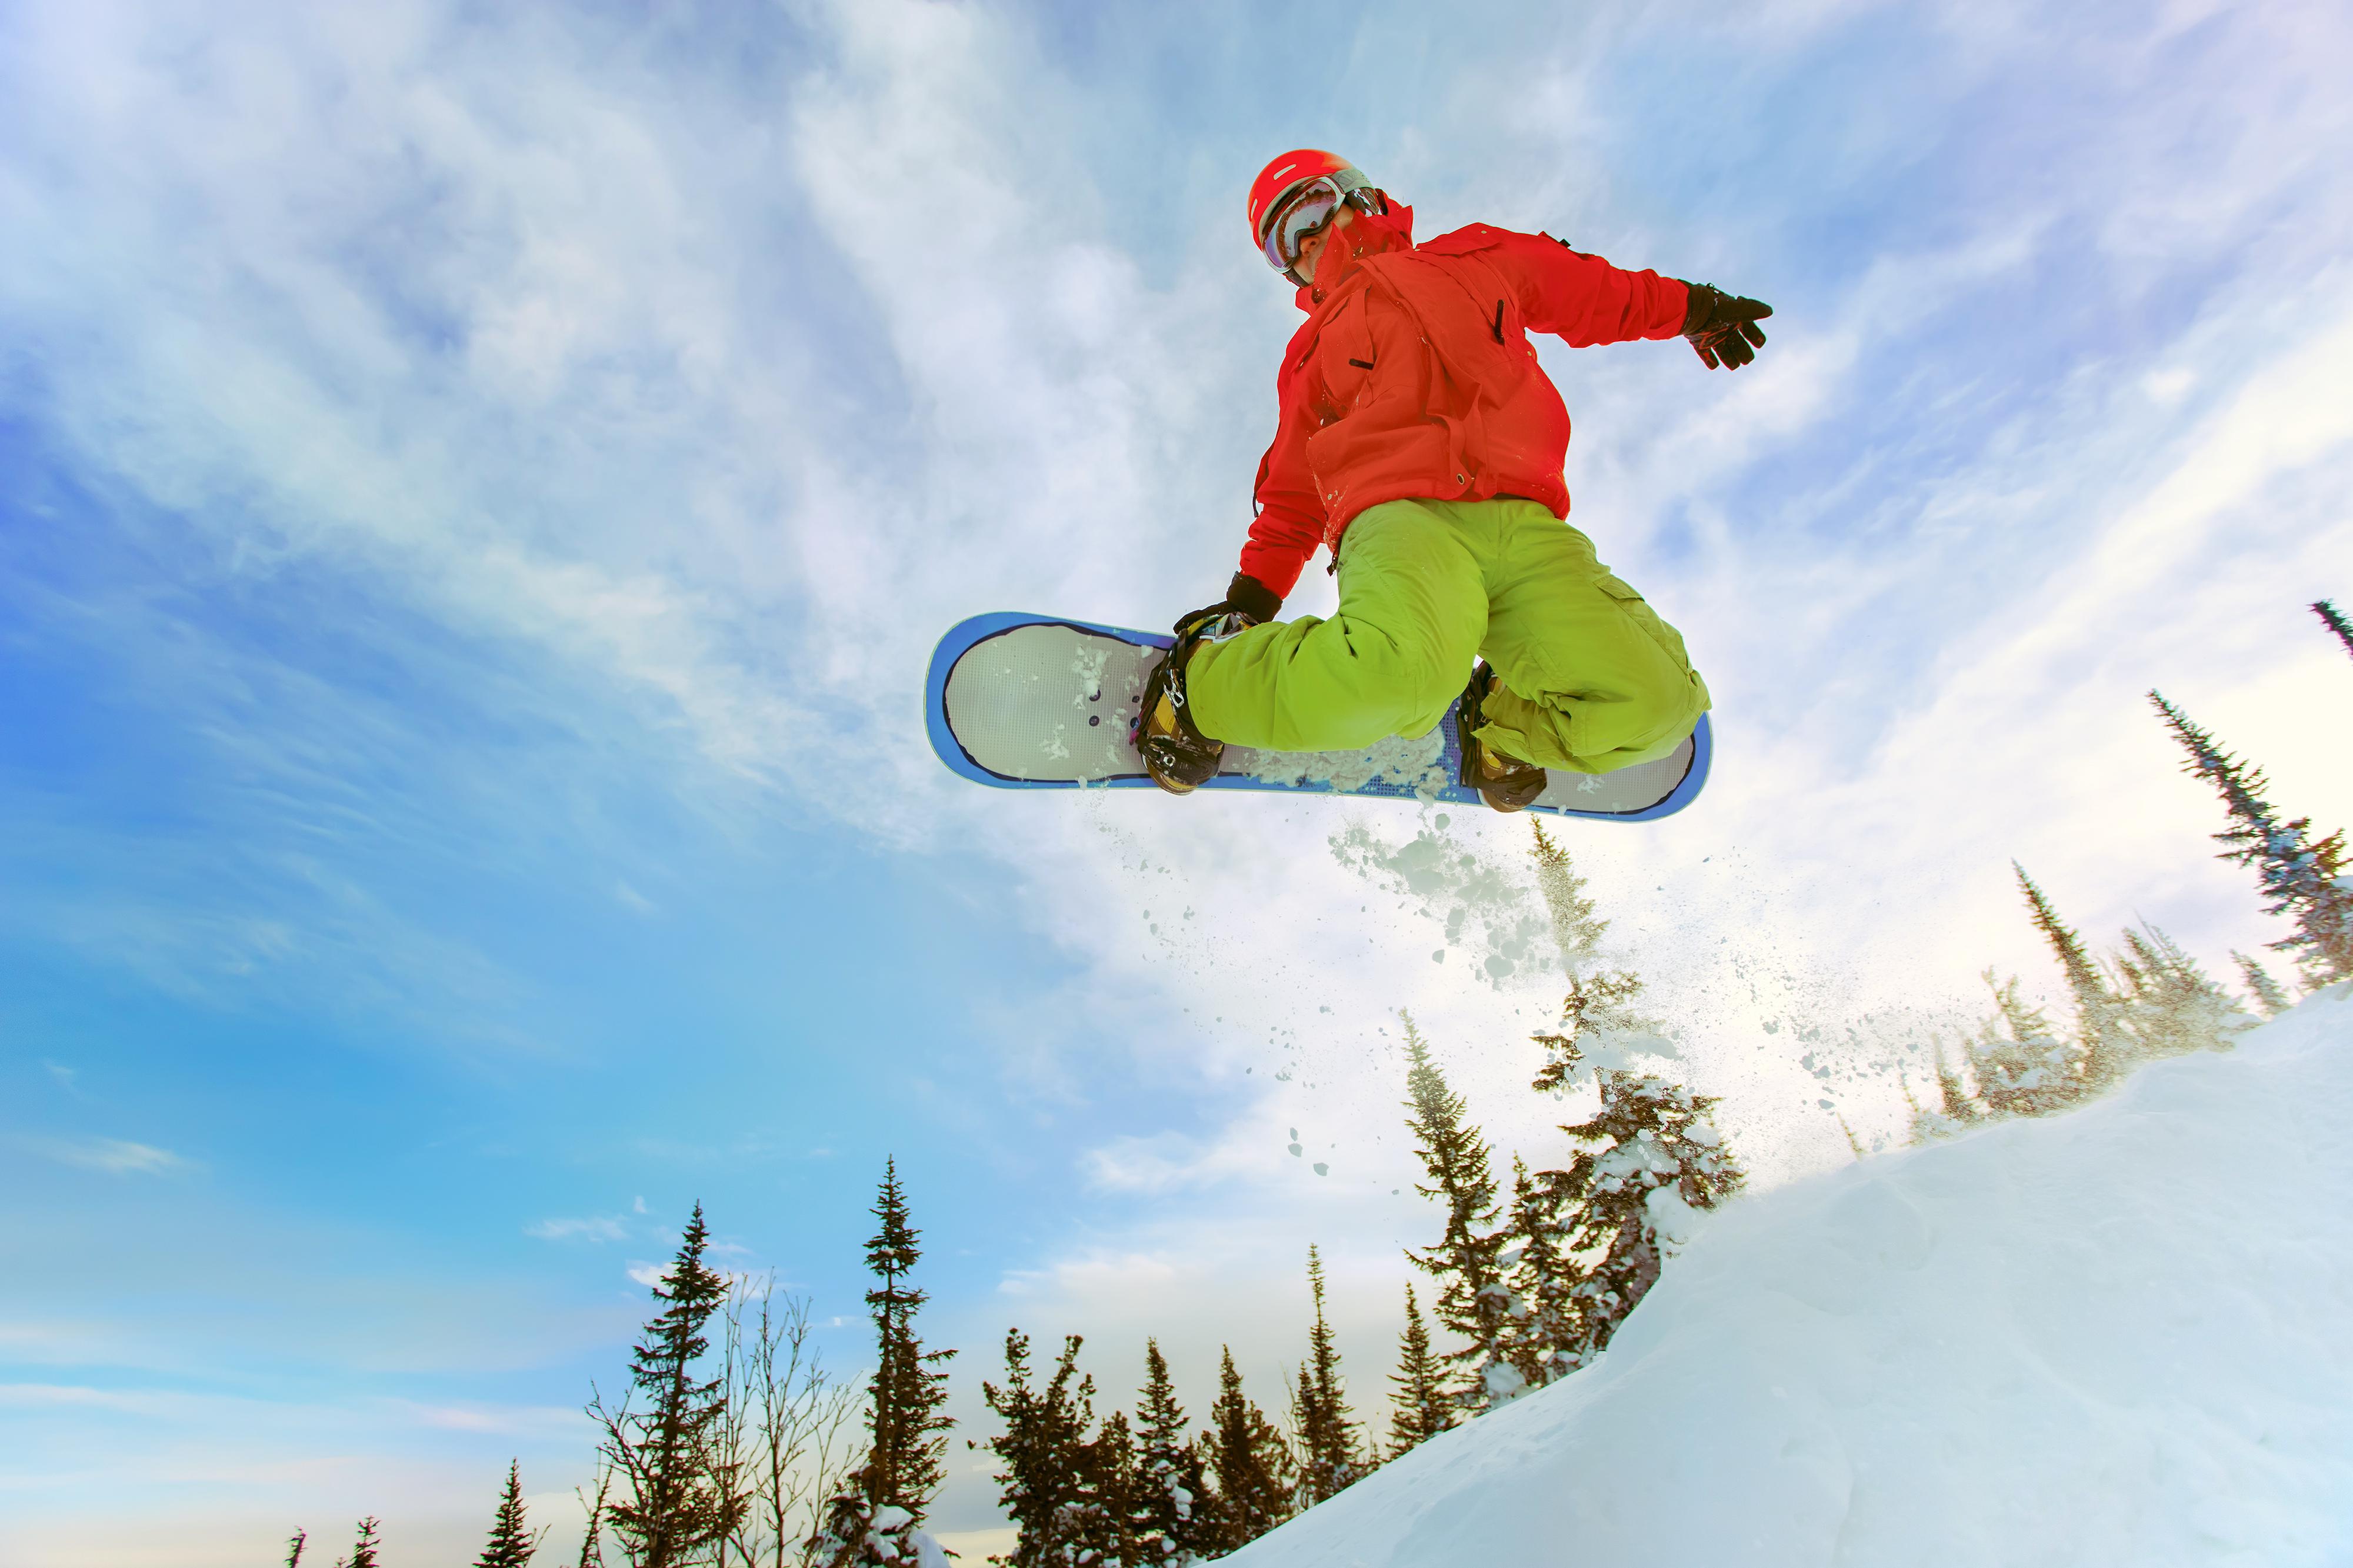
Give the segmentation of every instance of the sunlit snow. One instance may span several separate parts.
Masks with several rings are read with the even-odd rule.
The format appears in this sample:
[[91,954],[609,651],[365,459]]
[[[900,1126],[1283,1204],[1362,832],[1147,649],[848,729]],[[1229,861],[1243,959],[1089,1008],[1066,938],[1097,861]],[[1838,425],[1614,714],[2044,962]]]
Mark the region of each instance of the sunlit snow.
[[2353,987],[2337,986],[2242,1039],[2238,1048],[2151,1064],[2111,1097],[2061,1118],[2002,1122],[1960,1139],[1891,1153],[1705,1215],[1657,1215],[1693,1237],[1593,1367],[1427,1444],[1231,1557],[1239,1568],[1420,1568],[1494,1563],[1987,1564],[2340,1563],[2353,1559]]

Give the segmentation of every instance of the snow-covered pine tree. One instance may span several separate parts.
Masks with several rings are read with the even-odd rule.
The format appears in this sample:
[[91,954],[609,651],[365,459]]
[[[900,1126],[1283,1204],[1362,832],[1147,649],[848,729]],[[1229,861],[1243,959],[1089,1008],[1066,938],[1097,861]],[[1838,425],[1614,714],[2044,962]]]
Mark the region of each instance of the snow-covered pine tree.
[[947,1396],[945,1363],[955,1351],[924,1352],[913,1325],[928,1294],[904,1283],[922,1255],[893,1158],[889,1156],[873,1213],[881,1225],[867,1245],[868,1268],[881,1283],[865,1296],[877,1333],[878,1364],[869,1389],[869,1455],[828,1507],[819,1555],[835,1568],[854,1564],[915,1563],[921,1552],[915,1538],[944,1475],[943,1459],[953,1422],[941,1409]]
[[1218,1556],[1231,1552],[1290,1518],[1295,1489],[1293,1463],[1282,1434],[1247,1395],[1229,1347],[1222,1347],[1219,1394],[1210,1409],[1205,1444],[1208,1466],[1215,1475]]
[[1398,1371],[1388,1379],[1395,1385],[1391,1397],[1390,1458],[1398,1457],[1453,1426],[1461,1418],[1461,1405],[1450,1387],[1443,1361],[1432,1352],[1428,1328],[1411,1284],[1406,1286],[1406,1326],[1401,1335]]
[[512,1460],[488,1542],[472,1568],[527,1568],[537,1543],[537,1538],[528,1530],[519,1480],[519,1460]]
[[1079,1335],[1067,1336],[1061,1355],[1042,1388],[1031,1382],[1029,1336],[1009,1329],[1006,1342],[1007,1382],[1003,1389],[983,1381],[984,1401],[1004,1424],[1004,1431],[986,1445],[1004,1468],[994,1476],[1002,1488],[999,1503],[1018,1531],[1014,1552],[990,1561],[1008,1568],[1065,1568],[1079,1562],[1090,1528],[1095,1498],[1087,1465],[1093,1389],[1092,1376],[1080,1376],[1074,1364],[1082,1342]]
[[1998,984],[1990,968],[1981,977],[1995,994],[1998,1012],[1964,1047],[1977,1085],[1977,1099],[1989,1114],[2000,1117],[2046,1115],[2077,1103],[2084,1092],[2075,1073],[2076,1052],[2055,1034],[2042,1011],[2025,1003],[2020,994],[2017,976]]
[[1677,1210],[1711,1210],[1739,1188],[1746,1177],[1710,1120],[1716,1100],[1651,1075],[1609,1069],[1599,1074],[1601,1103],[1593,1118],[1561,1129],[1580,1147],[1567,1170],[1542,1173],[1574,1218],[1569,1249],[1592,1260],[1575,1293],[1581,1316],[1580,1341],[1575,1351],[1580,1365],[1597,1356],[1659,1275],[1662,1228],[1672,1235]]
[[1530,853],[1536,865],[1536,881],[1551,918],[1553,932],[1566,971],[1574,976],[1581,961],[1592,955],[1609,922],[1595,918],[1595,903],[1582,895],[1586,880],[1574,871],[1567,850],[1550,837],[1540,820],[1530,818],[1535,842]]
[[1326,1286],[1318,1249],[1310,1244],[1308,1271],[1314,1313],[1308,1356],[1300,1368],[1291,1406],[1293,1448],[1297,1456],[1300,1508],[1312,1507],[1343,1490],[1374,1468],[1360,1449],[1357,1427],[1347,1408],[1336,1343],[1325,1314]]
[[2227,846],[2220,857],[2256,869],[2267,913],[2293,918],[2296,931],[2269,946],[2295,957],[2307,987],[2316,987],[2353,976],[2353,889],[2340,879],[2345,845],[2342,833],[2312,839],[2309,818],[2282,820],[2262,795],[2270,786],[2263,773],[2223,752],[2211,735],[2194,724],[2155,690],[2149,698],[2190,757],[2183,770],[2206,779],[2221,794],[2232,825],[2215,838]]
[[1577,1290],[1587,1274],[1582,1263],[1567,1250],[1567,1226],[1562,1223],[1559,1196],[1550,1184],[1532,1178],[1523,1160],[1514,1157],[1514,1193],[1508,1227],[1510,1245],[1504,1256],[1517,1317],[1513,1362],[1531,1386],[1542,1386],[1568,1374],[1581,1364],[1577,1351],[1584,1340]]
[[1446,1229],[1436,1247],[1407,1252],[1409,1261],[1441,1282],[1435,1311],[1440,1322],[1468,1342],[1446,1358],[1464,1368],[1468,1381],[1457,1392],[1466,1410],[1480,1412],[1525,1390],[1525,1376],[1513,1363],[1516,1328],[1512,1296],[1501,1259],[1510,1234],[1496,1226],[1498,1202],[1489,1148],[1477,1128],[1465,1125],[1466,1103],[1451,1091],[1409,1016],[1402,1014],[1409,1062],[1409,1122],[1431,1185],[1417,1184],[1417,1191],[1447,1205]]
[[1147,1381],[1139,1393],[1135,1435],[1138,1478],[1138,1500],[1135,1513],[1139,1563],[1179,1568],[1196,1560],[1206,1560],[1215,1547],[1204,1527],[1208,1492],[1202,1457],[1187,1436],[1187,1420],[1175,1395],[1166,1360],[1155,1340],[1147,1339]]
[[2079,935],[2060,918],[2047,897],[2015,859],[2012,867],[2029,906],[2031,918],[2058,957],[2075,1010],[2075,1038],[2067,1073],[2083,1094],[2094,1093],[2116,1081],[2128,1068],[2132,1044],[2125,1027],[2123,1005],[2089,956]]
[[710,1236],[698,1203],[670,1267],[650,1289],[654,1300],[664,1304],[633,1351],[630,1397],[644,1396],[644,1407],[633,1413],[626,1398],[618,1410],[609,1411],[594,1395],[587,1411],[601,1431],[599,1457],[621,1484],[622,1494],[608,1504],[605,1519],[637,1568],[678,1568],[725,1536],[738,1521],[729,1511],[734,1489],[723,1471],[735,1461],[716,1450],[712,1436],[723,1425],[724,1395],[720,1378],[698,1379],[695,1369],[710,1347],[703,1328],[726,1298],[727,1282],[702,1261]]
[[2331,601],[2325,599],[2315,603],[2310,606],[2322,620],[2325,626],[2335,635],[2349,654],[2353,654],[2353,629],[2338,613]]
[[2146,924],[2124,933],[2126,951],[2112,960],[2119,981],[2116,988],[2126,1026],[2137,1053],[2151,1058],[2231,1047],[2236,1036],[2257,1022],[2229,994],[2206,975],[2201,967],[2160,929]]
[[1558,1028],[1532,1037],[1546,1050],[1546,1061],[1530,1084],[1537,1093],[1565,1093],[1588,1041],[1597,1033],[1648,1027],[1651,1022],[1636,1015],[1630,1005],[1644,987],[1640,976],[1627,972],[1601,972],[1588,976],[1572,975]]
[[2265,1019],[2276,1017],[2295,1005],[2293,999],[2258,960],[2234,950],[2232,956],[2240,968],[2242,980]]

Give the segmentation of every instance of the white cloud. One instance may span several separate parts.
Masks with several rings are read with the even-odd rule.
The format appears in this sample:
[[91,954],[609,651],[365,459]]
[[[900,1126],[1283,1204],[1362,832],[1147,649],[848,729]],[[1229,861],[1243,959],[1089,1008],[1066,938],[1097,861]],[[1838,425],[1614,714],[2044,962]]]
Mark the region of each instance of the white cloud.
[[172,1174],[196,1170],[195,1163],[169,1150],[132,1141],[98,1137],[79,1138],[24,1137],[16,1140],[18,1145],[37,1155],[65,1164],[111,1174]]
[[546,1240],[582,1238],[601,1243],[627,1239],[628,1233],[623,1222],[617,1217],[592,1216],[576,1218],[553,1218],[535,1222],[524,1227],[526,1234]]
[[[886,2],[796,10],[812,39],[744,72],[528,10],[458,20],[427,5],[251,19],[50,6],[27,21],[0,226],[33,239],[0,278],[0,319],[45,380],[42,416],[91,471],[175,510],[228,574],[323,563],[490,656],[483,710],[573,730],[720,816],[789,809],[886,843],[994,858],[1004,895],[985,915],[1050,945],[1075,973],[976,1026],[1019,1106],[1076,1107],[1115,1075],[1155,1091],[1155,1110],[1072,1147],[1104,1230],[1059,1223],[1007,1267],[1032,1327],[1084,1330],[1126,1366],[1144,1332],[1253,1332],[1270,1366],[1300,1321],[1303,1237],[1348,1268],[1356,1376],[1371,1388],[1405,1245],[1429,1239],[1400,1125],[1393,1009],[1411,1005],[1498,1145],[1542,1151],[1562,1110],[1525,1089],[1556,981],[1469,988],[1426,910],[1335,861],[1326,841],[1353,822],[1399,836],[1408,813],[1315,801],[984,794],[942,775],[908,716],[929,642],[961,614],[1020,605],[1154,626],[1221,585],[1240,537],[1289,303],[1236,231],[1250,158],[1293,132],[1228,101],[1178,118],[1068,64],[1016,14]],[[2006,866],[2018,854],[2094,938],[2146,911],[2211,958],[2263,935],[2242,878],[2205,858],[2216,820],[2137,700],[2155,683],[2271,766],[2281,797],[2323,810],[2353,760],[2316,696],[2346,673],[2299,607],[2353,576],[2341,263],[2348,240],[2342,16],[2321,6],[2219,14],[2186,63],[2160,21],[2094,19],[2054,51],[2030,10],[1883,11],[1951,46],[1865,58],[1847,5],[1803,4],[1731,28],[1700,8],[1561,23],[1554,7],[1430,45],[1419,11],[1372,19],[1326,92],[1430,110],[1361,133],[1429,227],[1493,216],[1774,299],[1773,343],[1754,371],[1709,378],[1677,343],[1549,354],[1579,424],[1569,458],[1580,526],[1686,630],[1718,697],[1719,772],[1691,813],[1649,828],[1575,830],[1571,847],[1752,1166],[1775,1180],[1845,1155],[1797,1032],[1822,1033],[1840,1104],[1867,1132],[1900,1106],[1886,1070],[1970,1012],[1982,963],[2041,972]],[[265,975],[323,952],[381,978],[458,975],[470,1000],[512,995],[498,968],[290,857],[336,919],[301,926],[251,909],[63,909],[65,941],[132,952],[154,974]],[[269,776],[313,782],[360,769],[292,743],[338,697],[154,636],[157,652]],[[1700,107],[1642,75],[1695,49],[1739,57]],[[1525,828],[1457,816],[1450,841],[1512,866]],[[585,883],[628,905],[681,905],[636,865]],[[178,1155],[94,1140],[74,1163],[160,1173]],[[620,1219],[543,1220],[533,1234],[621,1240]],[[406,738],[390,714],[352,757],[398,755]],[[1292,609],[1324,609],[1331,585],[1311,573]]]

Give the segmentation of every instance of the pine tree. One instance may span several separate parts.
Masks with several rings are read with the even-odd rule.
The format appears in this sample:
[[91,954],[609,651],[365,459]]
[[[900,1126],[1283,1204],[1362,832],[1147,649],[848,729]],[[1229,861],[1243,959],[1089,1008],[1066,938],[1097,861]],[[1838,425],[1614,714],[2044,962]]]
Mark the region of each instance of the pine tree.
[[1295,1489],[1293,1462],[1281,1433],[1248,1398],[1229,1348],[1223,1348],[1219,1394],[1210,1411],[1206,1444],[1208,1462],[1216,1478],[1218,1546],[1219,1554],[1235,1551],[1287,1520]]
[[300,1528],[289,1541],[289,1552],[286,1561],[286,1568],[298,1568],[307,1542],[307,1531]]
[[347,1559],[339,1558],[336,1568],[379,1568],[380,1541],[378,1535],[379,1521],[375,1516],[370,1516],[358,1522],[356,1542],[352,1555]]
[[2061,964],[2076,1012],[2075,1050],[2067,1072],[2082,1093],[2094,1092],[2116,1081],[2127,1068],[2130,1051],[2120,1000],[2105,981],[2076,932],[2063,921],[2042,890],[2015,860],[2012,867],[2028,902],[2032,921],[2048,942]]
[[1610,1069],[1600,1074],[1601,1105],[1594,1117],[1562,1130],[1580,1147],[1567,1171],[1544,1173],[1567,1212],[1575,1215],[1570,1250],[1595,1259],[1575,1290],[1581,1315],[1580,1365],[1597,1356],[1657,1278],[1661,1263],[1657,1213],[1662,1200],[1695,1210],[1712,1209],[1738,1189],[1746,1177],[1709,1120],[1715,1100],[1651,1076]]
[[2114,959],[2122,1018],[2137,1055],[2151,1058],[2231,1047],[2235,1037],[2256,1021],[2159,928],[2146,926],[2124,932],[2126,952]]
[[1469,1383],[1458,1393],[1467,1409],[1481,1410],[1514,1396],[1525,1387],[1524,1376],[1514,1365],[1514,1301],[1500,1262],[1509,1234],[1497,1226],[1497,1184],[1492,1173],[1490,1150],[1477,1128],[1464,1125],[1465,1101],[1450,1090],[1409,1015],[1402,1015],[1409,1061],[1409,1127],[1418,1138],[1417,1152],[1432,1184],[1416,1191],[1447,1205],[1446,1229],[1438,1246],[1407,1254],[1410,1262],[1441,1282],[1436,1310],[1440,1321],[1469,1342],[1446,1358],[1464,1367]]
[[1079,1458],[1083,1497],[1076,1520],[1077,1552],[1071,1561],[1087,1568],[1138,1568],[1162,1560],[1147,1553],[1144,1534],[1147,1500],[1135,1443],[1124,1413],[1114,1410],[1103,1419],[1095,1436],[1084,1445]]
[[1314,1314],[1308,1356],[1300,1368],[1291,1410],[1294,1450],[1297,1455],[1301,1508],[1312,1507],[1345,1489],[1372,1468],[1360,1457],[1356,1426],[1347,1409],[1336,1343],[1325,1316],[1325,1280],[1317,1248],[1310,1244],[1308,1268]]
[[1546,1051],[1546,1062],[1532,1080],[1531,1088],[1540,1093],[1559,1093],[1567,1091],[1588,1039],[1595,1035],[1651,1027],[1651,1021],[1639,1016],[1630,1005],[1644,987],[1641,979],[1629,972],[1606,972],[1588,976],[1573,976],[1558,1028],[1532,1037]]
[[1187,1437],[1187,1419],[1175,1394],[1166,1363],[1155,1340],[1147,1340],[1147,1379],[1139,1394],[1136,1438],[1139,1495],[1135,1515],[1139,1562],[1177,1567],[1195,1559],[1206,1559],[1216,1548],[1208,1524],[1210,1500],[1202,1454]]
[[1536,881],[1551,918],[1554,937],[1567,972],[1574,976],[1580,962],[1593,954],[1609,922],[1595,919],[1595,903],[1582,895],[1586,881],[1573,870],[1567,851],[1550,837],[1540,820],[1530,818],[1535,842],[1530,853],[1536,865]]
[[1448,1386],[1442,1360],[1432,1353],[1428,1329],[1410,1283],[1406,1287],[1406,1326],[1400,1341],[1399,1371],[1389,1378],[1395,1387],[1391,1396],[1390,1457],[1395,1458],[1456,1424],[1462,1407]]
[[2056,1036],[2042,1011],[2023,1002],[2016,976],[1998,984],[1990,968],[1981,977],[1995,994],[1998,1011],[1964,1048],[1978,1086],[1977,1100],[1991,1116],[2007,1117],[2051,1114],[2079,1102],[2083,1093],[2074,1050]]
[[474,1568],[526,1568],[538,1543],[527,1528],[523,1502],[519,1483],[519,1461],[512,1459],[510,1470],[486,1547],[475,1562]]
[[2297,928],[2290,936],[2268,945],[2296,957],[2307,987],[2316,988],[2353,975],[2353,889],[2339,882],[2345,843],[2341,833],[2313,840],[2308,817],[2283,821],[2262,795],[2270,787],[2263,773],[2231,756],[2154,690],[2148,696],[2190,757],[2183,770],[2208,780],[2221,796],[2233,825],[2215,838],[2227,846],[2220,857],[2256,869],[2267,913],[2292,917]]
[[2353,653],[2353,629],[2339,614],[2330,601],[2325,599],[2315,603],[2310,606],[2349,653]]
[[2232,955],[2240,967],[2242,980],[2265,1018],[2275,1018],[2294,1005],[2293,1000],[2258,960],[2234,950]]
[[904,1282],[922,1255],[893,1158],[889,1158],[873,1212],[881,1226],[867,1244],[867,1265],[881,1284],[865,1294],[879,1341],[877,1368],[870,1387],[868,1457],[828,1510],[825,1550],[832,1564],[913,1562],[917,1552],[913,1541],[944,1476],[944,1458],[952,1420],[940,1409],[947,1397],[945,1363],[956,1353],[952,1350],[925,1352],[914,1331],[914,1318],[929,1296]]
[[647,1401],[642,1412],[608,1412],[595,1399],[589,1411],[604,1431],[599,1455],[619,1479],[626,1494],[608,1504],[605,1518],[638,1568],[671,1568],[693,1561],[738,1522],[730,1509],[732,1457],[717,1452],[712,1438],[723,1427],[724,1396],[720,1379],[698,1380],[694,1371],[710,1346],[702,1330],[726,1297],[726,1280],[702,1261],[710,1237],[698,1202],[669,1271],[650,1290],[655,1300],[665,1304],[633,1351],[632,1392]]
[[1571,1373],[1582,1363],[1577,1351],[1584,1340],[1578,1293],[1587,1275],[1583,1265],[1567,1248],[1568,1227],[1562,1223],[1559,1196],[1550,1184],[1532,1179],[1524,1162],[1515,1156],[1514,1163],[1514,1193],[1508,1227],[1509,1248],[1504,1257],[1518,1317],[1512,1363],[1531,1386],[1542,1386]]
[[1959,1072],[1947,1058],[1941,1038],[1934,1046],[1934,1071],[1939,1089],[1939,1109],[1933,1112],[1925,1110],[1912,1095],[1908,1083],[1904,1084],[1904,1094],[1912,1113],[1910,1122],[1911,1142],[1918,1143],[1955,1134],[1985,1120],[1988,1112],[1967,1089]]
[[1004,1467],[995,1477],[1002,1488],[999,1503],[1018,1529],[1017,1545],[1009,1556],[991,1560],[1008,1568],[1060,1568],[1076,1563],[1086,1550],[1095,1498],[1088,1464],[1093,1385],[1091,1376],[1078,1377],[1075,1365],[1082,1337],[1071,1335],[1049,1381],[1041,1389],[1031,1383],[1029,1336],[1009,1329],[1006,1342],[1007,1382],[1003,1389],[983,1381],[984,1401],[1004,1424],[1005,1431],[986,1445]]
[[1984,1120],[1984,1110],[1966,1090],[1957,1070],[1949,1064],[1945,1055],[1943,1044],[1940,1039],[1935,1046],[1934,1059],[1938,1084],[1940,1114],[1957,1128],[1972,1125]]

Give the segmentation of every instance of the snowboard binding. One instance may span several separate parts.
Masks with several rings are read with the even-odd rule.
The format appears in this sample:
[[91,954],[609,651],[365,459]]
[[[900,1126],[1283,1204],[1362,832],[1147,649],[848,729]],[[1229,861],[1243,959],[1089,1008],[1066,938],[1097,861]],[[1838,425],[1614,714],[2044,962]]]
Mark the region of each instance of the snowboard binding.
[[1158,786],[1171,794],[1185,795],[1217,775],[1224,751],[1224,742],[1204,735],[1193,722],[1185,688],[1185,669],[1194,651],[1204,642],[1221,641],[1255,623],[1236,611],[1206,615],[1182,627],[1174,645],[1149,671],[1132,732],[1133,742],[1149,776]]
[[1455,717],[1461,760],[1459,781],[1465,787],[1476,790],[1488,806],[1504,814],[1523,810],[1541,796],[1550,782],[1545,769],[1498,752],[1479,740],[1474,732],[1484,723],[1482,710],[1484,700],[1496,684],[1493,669],[1482,660],[1477,665],[1456,708]]

